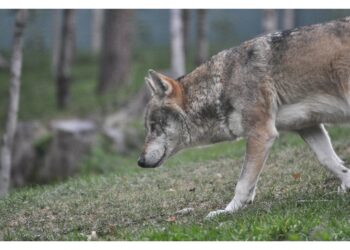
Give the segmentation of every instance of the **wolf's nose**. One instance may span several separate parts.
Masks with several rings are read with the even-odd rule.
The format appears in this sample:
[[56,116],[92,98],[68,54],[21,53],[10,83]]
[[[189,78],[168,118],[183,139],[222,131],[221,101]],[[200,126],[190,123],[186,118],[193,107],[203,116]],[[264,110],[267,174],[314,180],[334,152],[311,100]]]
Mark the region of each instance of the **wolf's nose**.
[[146,165],[145,161],[145,157],[144,156],[140,156],[138,160],[138,162],[137,162],[140,167],[145,167]]

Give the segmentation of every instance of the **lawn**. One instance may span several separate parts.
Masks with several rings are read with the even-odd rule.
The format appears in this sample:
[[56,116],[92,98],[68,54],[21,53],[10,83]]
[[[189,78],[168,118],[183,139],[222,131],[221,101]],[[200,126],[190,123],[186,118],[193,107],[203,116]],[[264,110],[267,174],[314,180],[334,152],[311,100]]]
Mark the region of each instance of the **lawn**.
[[[96,175],[91,174],[73,178],[63,183],[35,187],[16,190],[0,201],[0,240],[87,240],[94,230],[98,240],[350,240],[350,194],[337,194],[338,181],[320,165],[307,147],[297,135],[289,134],[282,134],[275,144],[260,179],[255,202],[236,214],[221,216],[212,220],[205,220],[206,214],[212,210],[221,209],[231,200],[235,184],[239,174],[244,152],[244,140],[233,143],[222,143],[207,147],[187,150],[174,157],[163,166],[156,169],[141,169],[136,166],[136,155],[119,161],[117,156],[104,155],[87,163],[91,165],[108,165],[111,171]],[[330,132],[336,150],[343,159],[350,161],[350,127],[332,127]],[[180,214],[177,212],[185,208],[192,208],[189,213]]]

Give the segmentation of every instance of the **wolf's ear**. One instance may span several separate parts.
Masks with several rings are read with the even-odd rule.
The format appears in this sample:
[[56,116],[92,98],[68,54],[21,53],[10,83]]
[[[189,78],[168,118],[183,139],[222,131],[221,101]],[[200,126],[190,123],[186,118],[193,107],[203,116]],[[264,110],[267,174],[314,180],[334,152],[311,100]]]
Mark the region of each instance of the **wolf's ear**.
[[172,79],[153,70],[149,70],[148,73],[149,73],[148,77],[144,78],[151,91],[153,95],[157,95],[161,97],[168,96],[170,96],[172,93],[175,85],[177,84],[175,80]]

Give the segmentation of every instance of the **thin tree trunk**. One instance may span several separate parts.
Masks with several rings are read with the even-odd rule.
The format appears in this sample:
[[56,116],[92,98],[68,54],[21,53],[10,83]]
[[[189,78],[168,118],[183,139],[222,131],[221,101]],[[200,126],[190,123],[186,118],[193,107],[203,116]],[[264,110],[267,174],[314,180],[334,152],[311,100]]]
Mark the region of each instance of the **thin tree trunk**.
[[74,49],[75,33],[74,29],[75,23],[74,21],[75,17],[75,10],[65,9],[63,12],[63,18],[62,23],[60,48],[58,61],[57,66],[56,86],[57,92],[57,105],[59,109],[63,109],[67,106],[69,98],[69,87],[71,80],[71,71],[73,60]]
[[263,10],[262,23],[263,33],[268,33],[275,32],[278,28],[278,20],[277,11],[273,9],[265,9],[267,10]]
[[102,9],[96,9],[92,10],[92,16],[91,35],[91,47],[92,53],[96,55],[97,54],[100,52],[101,48],[102,39],[103,21],[104,10]]
[[183,43],[184,39],[183,38],[183,27],[181,10],[177,9],[173,9],[171,10],[170,11],[170,16],[171,50],[171,69],[173,73],[173,75],[177,77],[181,76],[185,74],[185,55]]
[[203,63],[207,60],[208,56],[208,42],[207,37],[208,33],[207,20],[207,10],[205,10],[201,9],[197,11],[197,39],[196,46],[197,44],[196,56],[196,60],[195,58],[196,65],[199,65]]
[[190,37],[189,33],[190,29],[190,16],[191,10],[187,9],[183,9],[185,10],[182,10],[182,14],[183,32],[183,42],[185,57],[185,59],[188,55],[190,44]]
[[11,74],[9,92],[9,102],[8,106],[6,123],[0,151],[0,196],[3,196],[8,193],[9,188],[10,184],[11,162],[11,150],[16,129],[17,123],[17,116],[19,104],[20,94],[20,89],[21,81],[20,83],[22,64],[23,31],[25,27],[28,14],[28,10],[18,10],[16,16],[14,36],[13,42],[11,63],[10,70]]
[[59,53],[61,45],[61,36],[62,16],[62,10],[58,9],[56,10],[52,10],[53,14],[53,21],[52,25],[53,29],[53,34],[52,53],[52,61],[51,70],[54,77],[58,76],[57,75],[57,71],[56,73],[58,63]]
[[115,88],[127,82],[128,76],[129,78],[131,59],[131,44],[133,28],[133,22],[134,10],[129,10],[123,9],[121,10],[106,10],[105,15],[103,31],[103,37],[101,55],[99,80],[97,88],[97,94],[104,94],[113,88]]
[[295,10],[291,9],[286,9],[284,10],[283,19],[283,29],[290,29],[294,28],[295,24]]

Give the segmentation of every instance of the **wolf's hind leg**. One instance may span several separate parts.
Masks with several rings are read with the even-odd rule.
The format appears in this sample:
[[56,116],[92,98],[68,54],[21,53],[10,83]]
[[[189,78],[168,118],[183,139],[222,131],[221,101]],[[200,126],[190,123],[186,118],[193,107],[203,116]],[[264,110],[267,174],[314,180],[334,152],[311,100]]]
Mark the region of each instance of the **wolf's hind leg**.
[[318,124],[318,125],[311,127],[299,130],[298,132],[304,140],[310,147],[316,155],[321,164],[323,165],[341,180],[341,188],[343,192],[350,188],[350,170],[343,166],[343,162],[337,155],[334,150],[332,146],[331,141],[326,130],[322,124]]

